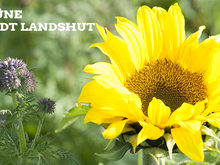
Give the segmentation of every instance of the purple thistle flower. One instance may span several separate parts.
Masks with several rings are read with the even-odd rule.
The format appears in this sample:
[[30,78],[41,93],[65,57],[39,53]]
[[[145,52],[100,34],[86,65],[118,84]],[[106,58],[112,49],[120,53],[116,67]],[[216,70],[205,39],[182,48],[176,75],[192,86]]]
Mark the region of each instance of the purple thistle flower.
[[21,60],[20,60],[8,57],[4,61],[0,61],[0,91],[9,91],[16,90],[20,88],[26,92],[30,92],[34,91],[35,87],[36,87],[36,83],[34,75],[25,67],[28,65]]

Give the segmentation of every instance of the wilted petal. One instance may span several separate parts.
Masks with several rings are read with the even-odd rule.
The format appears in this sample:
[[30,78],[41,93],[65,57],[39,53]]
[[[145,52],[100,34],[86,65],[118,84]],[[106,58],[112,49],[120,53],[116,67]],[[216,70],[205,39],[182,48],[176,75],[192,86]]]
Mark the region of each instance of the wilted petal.
[[172,156],[173,146],[175,145],[175,141],[171,134],[167,133],[162,136],[165,138],[167,147],[169,152],[170,159],[172,160]]

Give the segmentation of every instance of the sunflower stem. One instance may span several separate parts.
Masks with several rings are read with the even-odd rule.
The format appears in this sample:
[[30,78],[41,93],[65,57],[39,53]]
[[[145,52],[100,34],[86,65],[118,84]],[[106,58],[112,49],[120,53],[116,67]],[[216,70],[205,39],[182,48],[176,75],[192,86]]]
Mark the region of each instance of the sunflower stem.
[[138,152],[138,156],[137,165],[143,165],[142,160],[142,152],[140,152],[142,151]]
[[[24,130],[22,122],[21,117],[18,117],[19,122],[18,133],[18,134],[20,138],[19,140],[20,144],[20,151],[21,153],[25,151],[26,149],[26,142],[25,137]],[[12,96],[13,106],[14,110],[17,106],[17,101],[15,92],[12,92],[11,94]]]
[[158,159],[158,161],[156,161],[156,158],[152,155],[144,152],[144,150],[142,150],[142,160],[143,164],[141,165],[159,165],[160,164]]

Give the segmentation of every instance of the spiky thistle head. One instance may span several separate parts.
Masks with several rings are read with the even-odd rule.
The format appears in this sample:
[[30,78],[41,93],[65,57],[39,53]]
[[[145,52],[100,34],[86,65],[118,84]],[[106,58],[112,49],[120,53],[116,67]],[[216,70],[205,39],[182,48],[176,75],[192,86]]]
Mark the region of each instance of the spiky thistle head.
[[48,98],[41,98],[43,99],[39,99],[37,103],[37,108],[39,111],[43,111],[43,112],[51,114],[54,113],[55,107],[55,101],[52,100]]
[[0,91],[9,91],[16,90],[20,88],[26,92],[33,92],[36,86],[36,83],[34,75],[25,67],[28,65],[21,60],[8,57],[3,61],[0,61]]

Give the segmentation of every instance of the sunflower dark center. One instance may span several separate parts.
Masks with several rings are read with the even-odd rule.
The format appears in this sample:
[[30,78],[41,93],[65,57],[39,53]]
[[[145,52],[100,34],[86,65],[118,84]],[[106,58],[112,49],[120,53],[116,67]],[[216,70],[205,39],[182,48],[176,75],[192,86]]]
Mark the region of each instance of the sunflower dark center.
[[155,97],[163,101],[166,106],[170,107],[172,112],[178,108],[185,102],[194,105],[198,102],[203,100],[207,98],[207,89],[204,83],[203,79],[202,74],[195,73],[191,73],[190,71],[184,69],[179,65],[173,63],[169,61],[164,60],[162,61],[158,61],[154,63],[150,63],[146,65],[138,72],[137,72],[126,81],[125,86],[128,90],[136,94],[140,97],[142,104],[142,110],[146,116],[147,114],[147,110],[148,106],[154,96]]

